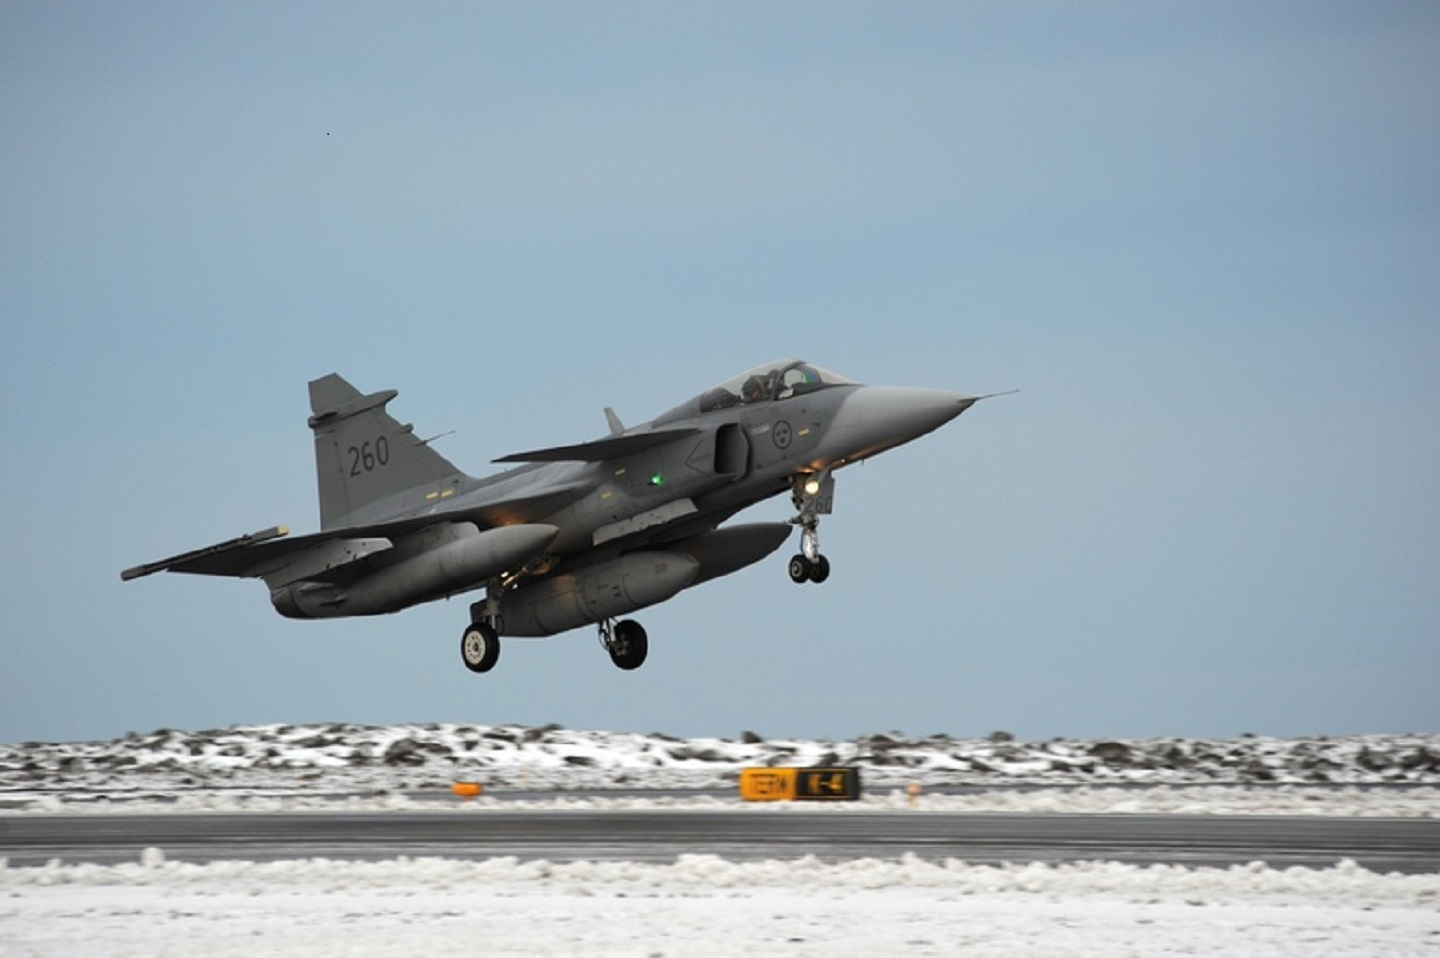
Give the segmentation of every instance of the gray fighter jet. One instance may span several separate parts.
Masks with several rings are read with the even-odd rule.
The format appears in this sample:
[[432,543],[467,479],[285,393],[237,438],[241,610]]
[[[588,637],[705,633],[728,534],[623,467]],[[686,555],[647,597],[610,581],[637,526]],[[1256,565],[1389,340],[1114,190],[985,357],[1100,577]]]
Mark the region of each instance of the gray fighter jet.
[[[929,433],[983,399],[939,390],[862,385],[806,362],[783,359],[741,374],[642,425],[627,429],[608,407],[609,436],[594,441],[509,455],[495,462],[522,464],[484,479],[468,476],[385,411],[395,390],[364,394],[335,373],[309,383],[319,491],[321,532],[289,539],[287,527],[272,528],[124,571],[125,581],[163,571],[262,579],[280,615],[310,619],[381,614],[483,588],[484,598],[472,604],[460,647],[464,663],[474,672],[488,672],[498,661],[501,636],[539,637],[594,623],[615,666],[635,670],[647,657],[648,637],[639,622],[615,619],[670,598],[686,589],[758,562],[778,549],[798,525],[802,544],[788,565],[794,582],[824,582],[831,568],[819,545],[819,519],[833,509],[834,471]],[[787,491],[797,512],[791,521],[723,525],[754,503]]]

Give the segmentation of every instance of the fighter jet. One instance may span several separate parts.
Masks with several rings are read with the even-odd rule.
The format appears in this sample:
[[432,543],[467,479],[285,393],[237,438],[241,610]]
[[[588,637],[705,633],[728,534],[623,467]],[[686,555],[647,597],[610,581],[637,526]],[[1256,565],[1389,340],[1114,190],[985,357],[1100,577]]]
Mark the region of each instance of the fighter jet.
[[[543,637],[594,624],[615,666],[633,671],[648,657],[648,634],[637,621],[619,618],[760,561],[780,548],[798,526],[801,542],[787,569],[795,583],[824,583],[831,564],[820,549],[819,518],[832,512],[836,471],[934,431],[983,398],[933,389],[862,385],[805,361],[783,360],[761,365],[700,394],[645,424],[629,428],[607,407],[609,435],[592,441],[507,455],[495,463],[520,465],[481,479],[467,475],[385,410],[396,390],[364,394],[336,373],[309,382],[320,508],[320,532],[292,538],[282,525],[123,571],[125,581],[162,571],[262,579],[279,614],[298,620],[377,615],[482,589],[460,641],[463,662],[472,672],[485,673],[497,665],[502,637]],[[796,514],[789,521],[724,525],[746,507],[788,492]]]

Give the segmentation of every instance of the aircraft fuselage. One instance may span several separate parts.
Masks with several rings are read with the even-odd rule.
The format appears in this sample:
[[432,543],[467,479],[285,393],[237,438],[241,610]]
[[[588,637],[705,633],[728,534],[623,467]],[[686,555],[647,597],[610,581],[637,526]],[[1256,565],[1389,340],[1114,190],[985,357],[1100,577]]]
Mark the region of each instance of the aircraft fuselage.
[[[611,435],[590,442],[519,453],[496,461],[522,464],[484,479],[464,474],[384,411],[394,391],[364,395],[333,373],[310,384],[322,530],[291,540],[280,527],[125,571],[126,579],[162,570],[262,578],[277,610],[290,618],[323,618],[390,613],[422,602],[484,588],[461,645],[467,665],[477,672],[493,667],[500,635],[543,636],[598,622],[616,665],[633,669],[645,658],[646,638],[638,623],[611,620],[763,559],[800,526],[801,550],[789,563],[794,581],[824,581],[830,568],[818,545],[818,519],[833,508],[834,471],[922,436],[964,412],[977,398],[939,390],[861,385],[803,362],[785,359],[739,375],[642,425],[626,430],[609,410]],[[789,491],[798,515],[787,522],[722,525],[750,505]]]

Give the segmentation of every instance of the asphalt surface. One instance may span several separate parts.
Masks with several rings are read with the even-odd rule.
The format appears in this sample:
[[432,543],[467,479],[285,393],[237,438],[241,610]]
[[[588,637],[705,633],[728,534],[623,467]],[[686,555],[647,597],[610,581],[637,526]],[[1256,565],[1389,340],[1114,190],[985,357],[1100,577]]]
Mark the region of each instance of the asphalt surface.
[[311,859],[382,860],[399,856],[474,859],[511,855],[521,859],[672,861],[681,854],[716,854],[731,860],[789,859],[812,854],[826,860],[897,857],[908,852],[930,860],[957,858],[971,863],[1109,861],[1215,867],[1263,861],[1274,867],[1327,867],[1346,857],[1375,872],[1440,873],[1440,820],[1237,816],[1018,814],[809,810],[518,811],[478,808],[472,811],[50,815],[0,816],[0,855],[11,867],[40,866],[51,860],[108,864],[137,861],[146,847],[162,848],[168,860],[190,861]]

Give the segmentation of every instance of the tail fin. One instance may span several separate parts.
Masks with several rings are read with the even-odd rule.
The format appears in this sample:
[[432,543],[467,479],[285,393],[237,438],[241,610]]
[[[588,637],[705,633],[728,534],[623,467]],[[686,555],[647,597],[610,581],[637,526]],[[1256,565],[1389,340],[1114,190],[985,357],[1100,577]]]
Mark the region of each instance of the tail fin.
[[[421,507],[427,498],[438,499],[452,495],[466,476],[441,455],[413,435],[413,426],[399,423],[384,410],[387,403],[398,395],[395,389],[364,395],[342,377],[334,373],[308,383],[313,415],[307,420],[314,433],[321,525],[322,530],[348,524],[381,521],[409,507]],[[398,494],[415,492],[414,500]]]

